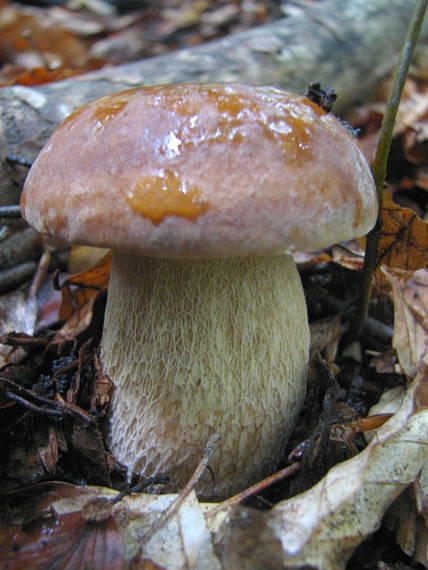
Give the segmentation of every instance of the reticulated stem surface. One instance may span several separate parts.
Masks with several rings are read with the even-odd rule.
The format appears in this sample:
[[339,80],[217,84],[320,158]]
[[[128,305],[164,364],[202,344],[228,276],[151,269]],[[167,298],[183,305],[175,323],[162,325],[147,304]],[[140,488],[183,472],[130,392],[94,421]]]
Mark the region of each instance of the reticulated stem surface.
[[141,471],[142,475],[167,474],[171,479],[171,488],[177,489],[187,482],[201,457],[202,451],[212,433],[220,433],[220,443],[210,463],[215,479],[207,472],[198,489],[204,496],[221,497],[235,492],[256,481],[274,469],[304,398],[309,339],[305,302],[299,277],[293,259],[288,256],[194,260],[180,259],[137,258],[128,254],[114,253],[102,347],[103,368],[115,384],[108,438],[111,452],[132,471]]

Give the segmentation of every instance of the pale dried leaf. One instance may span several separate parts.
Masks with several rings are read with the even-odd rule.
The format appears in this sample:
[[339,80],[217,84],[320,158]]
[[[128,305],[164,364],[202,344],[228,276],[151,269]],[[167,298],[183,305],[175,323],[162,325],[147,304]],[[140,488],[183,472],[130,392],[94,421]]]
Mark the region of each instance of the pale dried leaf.
[[383,266],[383,272],[392,285],[392,293],[394,305],[394,327],[393,346],[396,350],[400,365],[404,373],[410,378],[414,378],[419,365],[428,350],[428,271],[424,270],[416,271],[413,275],[413,279],[407,280],[400,279],[391,271]]
[[[167,570],[220,570],[220,565],[213,549],[211,537],[207,527],[199,504],[193,491],[184,501],[176,513],[146,542],[144,538],[177,496],[172,494],[159,496],[145,494],[131,495],[124,498],[112,507],[111,512],[118,526],[125,544],[125,559],[129,561],[136,558],[145,562],[148,561]],[[81,497],[66,498],[52,505],[57,513],[81,511],[89,501],[96,499],[112,498],[117,494],[111,490],[93,487],[93,497],[88,499],[87,486],[85,495]],[[105,502],[100,502],[100,509],[105,512]],[[91,505],[91,511],[97,506]]]
[[428,524],[428,463],[425,463],[423,467],[419,478],[416,487],[416,496],[418,508],[419,511],[424,517]]
[[[14,291],[0,297],[0,335],[12,332],[21,333],[32,335],[34,331],[36,320],[38,307],[35,299],[27,299],[25,295],[22,291]],[[21,349],[16,350],[9,346],[0,344],[0,367],[10,362],[15,362],[21,359],[25,351]]]
[[[413,552],[407,549],[408,544],[399,541],[400,546],[402,546],[403,550],[426,567],[428,567],[428,462],[426,462],[423,467],[414,488],[416,500],[416,506],[414,501],[412,501],[412,506],[415,511],[417,510],[414,514],[415,523],[414,544]],[[399,520],[402,524],[406,524],[402,515]]]
[[[171,517],[166,523],[143,547],[144,557],[170,570],[192,569],[209,570],[220,570],[220,565],[214,554],[210,535],[205,525],[205,521],[194,493],[191,493],[185,500],[175,516]],[[157,510],[159,515],[166,509],[174,498],[167,500],[163,497],[159,497],[150,506],[149,511],[154,514]]]
[[[405,396],[405,388],[402,386],[397,386],[393,388],[384,392],[379,400],[375,405],[370,408],[369,412],[369,416],[374,415],[386,413],[396,413],[402,404],[403,400]],[[372,434],[372,432],[368,432],[365,434]]]
[[380,428],[367,448],[357,456],[332,468],[316,486],[302,494],[280,503],[268,513],[240,509],[233,524],[229,544],[228,568],[245,569],[296,568],[307,566],[324,570],[337,570],[344,568],[347,560],[355,548],[364,538],[378,527],[387,508],[403,490],[416,479],[423,465],[428,459],[428,410],[414,412],[417,389],[426,381],[425,374],[420,373],[413,383],[398,412]]
[[[427,549],[428,529],[424,520],[428,522],[428,463],[425,462],[414,486],[410,486],[400,495],[389,509],[386,524],[394,532],[397,543],[406,554],[426,566],[428,562],[428,553]],[[405,393],[404,387],[398,386],[384,393],[378,403],[370,409],[370,414],[393,413],[399,408],[403,400]],[[365,436],[368,441],[373,438],[374,432],[365,432]],[[421,382],[426,382],[428,378],[426,376]]]

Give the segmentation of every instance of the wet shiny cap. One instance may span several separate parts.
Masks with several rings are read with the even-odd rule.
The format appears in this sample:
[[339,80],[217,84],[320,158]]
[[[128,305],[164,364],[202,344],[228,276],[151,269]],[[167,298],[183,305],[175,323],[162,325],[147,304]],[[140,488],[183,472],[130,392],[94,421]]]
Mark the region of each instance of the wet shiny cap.
[[180,84],[139,88],[109,95],[83,106],[64,120],[41,151],[29,173],[23,190],[21,209],[26,220],[42,233],[73,243],[100,246],[151,256],[176,257],[207,257],[273,254],[286,250],[317,248],[365,234],[374,225],[377,213],[376,193],[369,169],[355,139],[338,120],[304,97],[273,88],[231,84]]

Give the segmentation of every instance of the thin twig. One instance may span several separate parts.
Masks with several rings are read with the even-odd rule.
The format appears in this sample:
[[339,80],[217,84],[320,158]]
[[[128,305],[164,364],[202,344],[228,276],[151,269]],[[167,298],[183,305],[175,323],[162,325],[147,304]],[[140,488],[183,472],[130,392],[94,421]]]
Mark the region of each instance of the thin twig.
[[352,329],[352,335],[355,340],[360,336],[366,319],[371,293],[373,276],[377,262],[377,249],[382,221],[382,202],[388,156],[391,144],[393,130],[402,92],[415,46],[417,42],[428,3],[428,0],[417,0],[415,4],[402,50],[399,62],[387,103],[382,123],[373,166],[373,175],[378,196],[379,212],[377,221],[374,228],[370,231],[367,237],[365,257],[361,280],[358,308],[355,323]]
[[38,264],[37,269],[33,277],[32,281],[27,297],[28,299],[32,299],[36,298],[44,282],[52,260],[52,254],[51,250],[47,247],[45,247],[42,255],[39,260]]
[[20,206],[18,205],[10,205],[8,206],[0,206],[0,218],[17,218],[21,217]]
[[[5,333],[4,335],[0,335],[0,343],[8,346],[15,347],[21,347],[26,349],[39,348],[41,351],[49,342],[49,337],[35,337],[25,336],[25,333]],[[0,376],[0,382],[2,379]]]
[[162,476],[155,476],[148,478],[125,490],[119,493],[111,500],[112,504],[115,504],[119,502],[125,497],[133,493],[140,493],[147,488],[154,485],[164,485],[169,482],[169,478],[161,475]]
[[142,536],[142,541],[146,542],[150,540],[157,531],[177,512],[184,501],[198,482],[204,473],[213,454],[220,439],[219,434],[215,434],[210,437],[206,446],[203,452],[203,455],[192,476],[181,492],[179,494],[177,498],[164,512],[158,520],[154,523],[146,534]]
[[253,495],[262,491],[273,484],[285,478],[290,476],[300,469],[300,465],[297,461],[289,466],[281,470],[253,485],[241,492],[218,504],[206,513],[205,512],[205,517],[212,517],[223,510],[236,505]]
[[119,493],[114,498],[106,497],[96,497],[87,501],[83,506],[81,510],[81,515],[83,519],[89,522],[101,522],[111,517],[113,508],[117,504],[124,498],[132,493],[139,493],[151,485],[160,484],[165,484],[169,481],[168,477],[158,476],[154,476],[143,481],[134,486],[127,489]]
[[40,255],[43,250],[43,239],[41,235],[29,226],[19,231],[10,235],[0,244],[0,268],[5,269],[9,267],[14,267],[20,263],[32,260]]
[[19,404],[35,413],[43,415],[60,417],[63,418],[64,416],[64,412],[58,409],[38,406],[30,402],[24,398],[14,393],[9,390],[5,390],[4,395],[9,399]]
[[29,168],[32,166],[33,161],[22,155],[19,155],[15,153],[9,153],[6,157],[7,160],[11,163],[20,165],[25,166]]
[[0,270],[0,294],[13,290],[30,279],[36,270],[37,266],[36,262],[28,261],[9,268]]
[[16,402],[38,414],[54,416],[65,418],[66,416],[70,416],[83,422],[90,425],[96,425],[95,420],[80,408],[69,403],[58,401],[54,401],[39,395],[32,391],[24,388],[10,379],[4,377],[0,377],[0,383],[4,384],[6,388],[3,393],[8,399]]

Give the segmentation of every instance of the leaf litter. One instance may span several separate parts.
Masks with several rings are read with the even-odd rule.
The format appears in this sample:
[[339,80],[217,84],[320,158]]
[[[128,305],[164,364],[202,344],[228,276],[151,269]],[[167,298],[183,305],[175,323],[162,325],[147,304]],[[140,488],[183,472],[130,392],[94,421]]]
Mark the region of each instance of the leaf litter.
[[[391,192],[386,194],[383,233],[379,254],[385,267],[378,268],[379,295],[372,301],[371,324],[356,351],[344,351],[355,291],[355,270],[361,269],[362,257],[357,243],[315,254],[301,266],[313,336],[307,403],[279,466],[298,465],[288,479],[252,489],[253,497],[242,507],[239,499],[214,506],[199,503],[193,492],[180,496],[128,493],[124,473],[103,445],[102,429],[113,387],[110,379],[102,374],[98,353],[108,276],[108,260],[76,275],[57,278],[62,296],[38,294],[38,307],[20,291],[0,300],[6,316],[2,339],[8,360],[0,373],[2,450],[0,468],[3,498],[0,555],[13,568],[77,567],[86,563],[95,568],[294,568],[298,567],[333,568],[359,567],[351,557],[360,542],[378,528],[388,506],[394,502],[396,537],[404,552],[426,565],[427,467],[427,287],[426,274],[427,242],[427,137],[426,77],[422,73],[408,82],[407,95],[397,124],[388,181]],[[208,2],[164,12],[116,18],[107,13],[89,18],[83,42],[101,33],[107,41],[111,30],[131,39],[135,25],[145,18],[155,38],[154,48],[133,44],[135,57],[163,52],[166,36],[178,45],[191,45],[243,21],[239,14],[223,5],[217,10]],[[54,78],[52,62],[40,72],[32,68],[34,43],[18,46],[10,77],[28,73],[22,80],[34,84],[69,74],[75,63],[62,65]],[[383,108],[377,103],[360,110],[363,149],[371,156]],[[105,48],[91,51],[96,66],[98,56],[114,53],[114,41]],[[376,322],[393,331],[392,343],[378,332]],[[51,315],[42,329],[36,316]],[[45,47],[34,50],[45,57]],[[175,503],[170,518],[164,516]],[[56,57],[66,61],[65,52]]]

